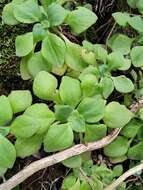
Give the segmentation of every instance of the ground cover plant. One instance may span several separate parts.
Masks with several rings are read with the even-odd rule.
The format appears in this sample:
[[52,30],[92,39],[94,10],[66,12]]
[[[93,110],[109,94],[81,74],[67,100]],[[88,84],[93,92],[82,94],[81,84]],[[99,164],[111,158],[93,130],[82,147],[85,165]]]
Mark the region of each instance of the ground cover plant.
[[[31,89],[22,89],[12,90],[10,95],[0,95],[0,174],[3,178],[7,171],[11,171],[17,158],[27,158],[31,156],[39,157],[42,151],[47,155],[53,155],[56,153],[72,147],[77,144],[82,144],[85,146],[105,138],[114,130],[118,130],[119,134],[112,142],[106,144],[99,153],[97,150],[96,157],[102,155],[103,159],[94,161],[91,151],[79,153],[69,156],[69,158],[61,160],[63,165],[69,169],[59,189],[70,190],[115,189],[121,190],[126,189],[142,189],[142,174],[135,171],[131,177],[131,184],[122,181],[116,186],[112,187],[112,183],[116,182],[116,178],[122,175],[122,173],[135,166],[142,163],[143,155],[143,126],[142,122],[143,118],[142,98],[143,94],[143,35],[143,21],[142,17],[143,9],[143,0],[128,0],[127,3],[132,8],[132,12],[115,12],[112,14],[113,26],[104,44],[91,43],[86,37],[86,32],[91,26],[96,25],[98,18],[96,14],[92,11],[92,5],[87,3],[83,4],[75,1],[45,0],[14,0],[5,5],[2,14],[3,23],[9,25],[15,25],[26,24],[32,30],[17,36],[15,40],[15,48],[16,56],[21,57],[20,70],[20,74],[23,80],[28,80],[32,81],[32,85]],[[132,36],[125,32],[112,32],[115,27],[119,27],[120,31],[130,29]],[[0,185],[0,189],[8,189],[7,182]],[[22,189],[18,185],[17,188]]]

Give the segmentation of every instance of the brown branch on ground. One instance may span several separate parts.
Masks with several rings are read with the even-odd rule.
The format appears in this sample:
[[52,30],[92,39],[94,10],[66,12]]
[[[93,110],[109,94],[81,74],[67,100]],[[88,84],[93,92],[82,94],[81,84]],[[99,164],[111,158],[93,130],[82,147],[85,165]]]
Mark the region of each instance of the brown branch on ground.
[[[10,190],[15,187],[29,177],[40,170],[56,164],[74,156],[79,155],[85,152],[90,151],[96,150],[104,147],[109,144],[117,137],[120,132],[121,129],[120,128],[116,128],[107,136],[100,140],[95,142],[84,144],[79,144],[72,147],[68,149],[52,155],[39,160],[32,163],[28,166],[19,172],[8,180],[2,184],[0,186],[0,190]],[[130,110],[135,113],[136,112],[138,111],[138,108],[143,106],[143,99],[137,102],[133,103],[130,107]]]

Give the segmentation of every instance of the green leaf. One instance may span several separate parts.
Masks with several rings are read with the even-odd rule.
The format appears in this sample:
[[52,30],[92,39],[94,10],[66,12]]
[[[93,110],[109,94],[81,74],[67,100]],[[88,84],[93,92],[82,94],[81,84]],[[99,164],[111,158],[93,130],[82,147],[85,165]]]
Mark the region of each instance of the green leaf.
[[55,97],[53,97],[55,94],[58,83],[57,85],[57,79],[51,74],[45,71],[40,71],[36,76],[34,80],[33,87],[33,91],[36,96],[41,99],[46,100],[51,100]]
[[30,117],[26,115],[23,115],[19,116],[15,119],[11,125],[11,133],[15,135],[16,137],[21,138],[28,138],[34,135],[39,129],[40,127],[38,122],[37,124],[37,120],[34,118]]
[[137,46],[133,48],[132,49],[130,55],[131,56],[132,64],[136,67],[142,67],[143,65],[143,46]]
[[46,12],[47,12],[48,16],[48,20],[49,20],[51,26],[57,26],[63,23],[65,19],[68,14],[68,11],[61,6],[62,5],[56,4],[52,3],[54,4],[49,5]]
[[3,126],[5,127],[0,126],[0,134],[3,136],[7,136],[8,135],[10,131],[10,127]]
[[0,134],[0,166],[2,166],[2,168],[12,168],[14,163],[16,159],[16,152],[14,146],[8,139],[4,137]]
[[47,37],[43,40],[42,45],[42,47],[41,52],[43,56],[47,61],[48,63],[52,65],[52,67],[62,67],[64,64],[64,60],[66,51],[66,47],[64,42],[61,38],[54,34],[49,32],[46,36]]
[[81,54],[82,58],[84,61],[86,63],[90,65],[95,65],[96,64],[96,60],[95,53],[94,53],[91,51],[87,51],[86,49],[82,49]]
[[7,170],[8,169],[1,166],[0,167],[0,176],[3,176],[6,172]]
[[60,95],[61,99],[65,105],[66,104],[69,105],[74,108],[79,102],[81,99],[81,95],[82,95],[80,83],[78,80],[67,76],[64,76],[62,79],[59,90]]
[[71,187],[76,183],[76,177],[72,175],[69,175],[65,177],[62,184],[62,190],[66,190]]
[[58,1],[56,0],[40,0],[41,3],[44,8],[46,8],[51,4],[54,2]]
[[130,15],[128,13],[124,12],[116,12],[112,14],[112,15],[116,22],[117,23],[121,26],[126,27],[128,24],[129,18],[130,20]]
[[136,160],[143,160],[143,150],[142,152],[143,148],[143,141],[142,141],[137,144],[129,148],[128,153],[128,155],[127,155],[129,159]]
[[114,89],[114,85],[113,80],[109,77],[104,76],[106,77],[102,78],[100,83],[102,88],[102,94],[105,99],[106,99],[110,96]]
[[19,138],[16,140],[15,147],[17,156],[23,158],[34,154],[37,153],[41,146],[42,142],[42,136],[40,136],[34,135],[36,136],[31,136],[33,137],[22,139],[24,138]]
[[62,164],[69,168],[80,168],[82,163],[82,160],[80,155],[78,155],[73,157],[72,157],[63,161]]
[[67,40],[65,41],[66,43],[66,50],[65,59],[65,63],[72,69],[76,71],[81,71],[85,68],[87,67],[87,63],[85,63],[81,56],[82,48],[80,45],[73,43]]
[[133,28],[140,33],[142,33],[143,31],[143,20],[141,16],[134,16],[129,18],[131,19],[128,21],[128,22],[132,28]]
[[105,147],[104,148],[104,154],[107,156],[115,158],[113,157],[119,157],[125,155],[127,153],[129,146],[128,140],[124,137],[120,136],[118,136],[114,141]]
[[124,59],[124,65],[123,63],[122,67],[119,68],[119,70],[124,71],[128,70],[131,66],[131,60],[129,59]]
[[89,183],[85,181],[83,181],[80,186],[80,190],[92,190],[91,188],[91,184],[90,186]]
[[81,132],[79,133],[85,132],[85,121],[83,116],[79,114],[80,113],[76,110],[74,111],[70,114],[70,115],[68,119],[68,121],[70,125],[75,132]]
[[109,54],[107,58],[108,65],[107,65],[109,70],[111,71],[112,70],[116,70],[121,68],[121,66],[122,68],[125,62],[125,60],[123,56],[120,52],[113,52]]
[[123,75],[116,77],[112,77],[112,79],[114,83],[115,89],[119,92],[124,93],[128,93],[133,91],[134,90],[134,86],[131,80],[125,76]]
[[134,39],[128,37],[128,36],[121,34],[116,34],[114,35],[109,39],[107,43],[108,45],[112,50],[113,51],[118,52],[125,55],[129,53],[130,51],[131,46]]
[[143,6],[143,0],[139,0],[136,2],[136,6],[139,10],[140,12],[140,9],[142,14]]
[[18,22],[14,16],[13,11],[14,11],[13,4],[14,3],[9,3],[5,5],[3,9],[2,15],[2,19],[4,23],[10,25],[14,25],[18,24]]
[[29,58],[29,54],[28,56],[22,57],[20,65],[20,73],[21,77],[23,80],[27,80],[31,78],[31,76],[28,70],[27,66],[27,62]]
[[69,124],[67,123],[65,124],[55,124],[50,127],[44,139],[44,150],[47,152],[53,152],[62,150],[67,148],[71,146],[72,145],[74,136],[73,137],[73,132]]
[[96,59],[103,62],[104,63],[106,63],[107,59],[107,56],[108,54],[106,49],[104,49],[103,45],[99,44],[95,44],[94,47],[94,51]]
[[6,96],[2,95],[1,97],[0,95],[0,125],[4,125],[8,122],[12,120],[13,114],[12,108],[8,99]]
[[129,111],[125,106],[113,101],[114,102],[110,102],[106,107],[105,110],[105,114],[103,119],[105,124],[109,127],[112,128],[120,128],[124,126],[131,120],[133,116],[132,112]]
[[38,23],[34,25],[33,28],[33,32],[32,30],[33,34],[34,42],[39,42],[43,40],[44,40],[45,36],[46,38],[47,32],[42,25],[43,24]]
[[78,178],[76,182],[74,185],[67,190],[80,190],[80,180]]
[[107,126],[103,124],[91,124],[93,125],[86,124],[86,129],[84,138],[85,142],[90,142],[99,140],[105,136],[106,136],[107,128]]
[[134,0],[127,0],[128,5],[132,8],[136,8],[136,2],[138,1]]
[[90,123],[94,123],[99,121],[103,118],[105,110],[105,103],[107,102],[99,97],[94,97],[92,98],[84,98],[79,105],[78,108],[79,113],[84,116],[86,122]]
[[67,17],[65,22],[69,25],[74,33],[79,34],[83,32],[89,28],[91,26],[97,21],[97,16],[90,10],[84,7],[78,7],[78,9],[73,11],[69,13],[68,17]]
[[11,92],[8,97],[10,103],[12,108],[14,114],[15,113],[22,112],[23,111],[27,108],[32,104],[32,96],[30,91],[28,90],[15,90]]
[[86,74],[82,77],[80,77],[81,79],[81,86],[83,94],[84,97],[88,97],[89,95],[89,97],[95,95],[96,91],[96,85],[98,82],[98,80],[96,76],[92,74]]
[[32,51],[34,46],[33,43],[33,33],[31,32],[27,33],[26,33],[22,35],[17,36],[16,39],[15,43],[16,49],[16,55],[20,57],[26,56],[27,55]]
[[34,104],[27,109],[26,110],[24,113],[24,115],[28,116],[32,118],[37,121],[37,124],[39,124],[39,131],[38,129],[37,134],[43,134],[55,120],[55,115],[49,108],[46,104],[42,103],[36,103],[38,104]]
[[114,165],[113,172],[114,176],[117,177],[121,176],[123,172],[123,166],[121,165],[116,165],[115,167]]
[[35,52],[37,53],[33,54],[33,56],[30,56],[32,57],[28,60],[27,64],[28,72],[34,77],[41,71],[49,71],[51,70],[50,65],[48,65],[46,61],[41,54],[41,52]]
[[25,23],[32,23],[40,21],[41,17],[41,13],[40,8],[36,2],[35,0],[29,0],[25,1],[23,3],[17,4],[14,7],[14,15],[16,19],[20,22]]
[[68,118],[73,110],[73,108],[68,105],[55,105],[54,109],[55,107],[55,115],[56,119],[62,122],[66,122]]
[[135,119],[132,120],[124,127],[120,133],[122,135],[128,138],[132,138],[136,136],[138,132],[142,125],[142,122]]

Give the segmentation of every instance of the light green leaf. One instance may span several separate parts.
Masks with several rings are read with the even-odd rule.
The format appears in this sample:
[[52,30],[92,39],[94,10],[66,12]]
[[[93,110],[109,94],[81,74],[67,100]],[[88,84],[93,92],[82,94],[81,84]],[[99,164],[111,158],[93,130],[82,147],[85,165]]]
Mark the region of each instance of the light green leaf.
[[20,65],[20,73],[21,77],[23,80],[27,80],[31,78],[31,76],[28,70],[27,66],[27,62],[29,58],[29,56],[24,56],[26,57],[22,57]]
[[3,176],[6,172],[7,170],[8,169],[1,166],[0,167],[0,176]]
[[80,180],[78,178],[76,182],[74,185],[67,190],[80,190]]
[[42,43],[42,47],[41,52],[43,56],[47,61],[48,63],[52,65],[52,67],[62,67],[64,64],[64,60],[66,51],[66,47],[64,42],[61,38],[54,34],[49,32],[46,37],[43,41]]
[[78,7],[78,9],[73,11],[70,13],[69,13],[68,17],[67,17],[65,22],[69,25],[74,33],[79,34],[83,32],[91,26],[97,21],[97,16],[90,10],[84,7]]
[[85,121],[83,116],[79,114],[80,113],[76,110],[74,111],[70,114],[70,115],[68,119],[68,121],[70,125],[75,132],[81,132],[79,133],[85,132]]
[[128,93],[133,91],[134,90],[134,86],[131,80],[125,76],[123,75],[116,77],[112,77],[112,79],[114,83],[115,89],[119,92],[124,93]]
[[55,105],[54,109],[55,107],[55,115],[56,119],[62,122],[66,122],[69,116],[73,110],[73,108],[68,105]]
[[62,150],[67,148],[71,146],[72,145],[74,136],[73,137],[73,132],[69,124],[67,123],[65,124],[55,124],[50,127],[44,139],[44,150],[47,152],[53,152]]
[[125,106],[113,101],[114,102],[110,102],[106,107],[105,110],[105,114],[103,119],[105,124],[109,127],[112,128],[119,128],[124,126],[131,120],[133,116],[132,112],[129,111]]
[[103,124],[91,124],[93,125],[86,124],[86,129],[84,139],[86,142],[90,142],[99,140],[105,136],[106,136],[107,128],[107,126]]
[[47,8],[48,6],[54,2],[58,1],[56,0],[40,0],[41,3],[43,7]]
[[19,137],[22,138],[28,138],[34,135],[39,130],[40,126],[40,125],[35,118],[30,117],[26,115],[23,115],[19,116],[12,122],[11,127],[11,133],[15,135],[15,136],[19,138]]
[[130,18],[130,15],[128,13],[124,12],[116,12],[112,14],[112,15],[116,22],[117,23],[121,26],[126,27]]
[[13,7],[13,3],[9,3],[5,5],[3,9],[2,15],[2,19],[4,23],[10,25],[14,25],[18,24],[18,22],[14,16],[13,11],[14,11]]
[[37,153],[41,146],[42,142],[42,136],[40,136],[34,135],[36,136],[31,136],[33,137],[22,139],[24,138],[19,138],[17,139],[15,144],[16,152],[17,156],[23,158],[34,154]]
[[82,160],[80,155],[78,155],[73,157],[72,157],[63,161],[62,164],[69,168],[80,168],[82,163]]
[[136,2],[136,6],[139,10],[140,12],[140,9],[142,14],[143,6],[143,0],[139,0]]
[[127,153],[129,146],[128,139],[124,137],[120,136],[118,136],[114,141],[105,147],[104,148],[104,153],[105,155],[113,158],[115,157],[119,157],[125,155]]
[[82,47],[79,45],[71,42],[67,40],[65,41],[66,43],[66,49],[67,47],[65,57],[65,63],[72,69],[76,71],[81,71],[85,68],[87,67],[87,63],[85,63],[83,59],[81,57]]
[[62,184],[62,190],[66,190],[71,187],[76,183],[76,177],[72,175],[69,175],[65,177]]
[[112,50],[112,51],[119,52],[120,52],[120,53],[125,55],[129,53],[130,51],[131,46],[134,39],[128,37],[128,36],[121,34],[116,34],[114,35],[109,39],[107,43],[108,45]]
[[81,56],[85,63],[89,64],[90,65],[95,65],[96,64],[96,60],[95,53],[94,53],[91,51],[87,51],[86,49],[82,49],[81,54]]
[[22,35],[17,36],[16,39],[15,43],[16,49],[16,55],[20,57],[26,56],[27,55],[32,51],[34,46],[33,43],[33,33],[31,32],[27,33],[26,33]]
[[133,48],[132,49],[130,54],[131,56],[132,64],[136,67],[142,67],[143,65],[143,46],[137,46]]
[[129,148],[128,153],[128,155],[127,155],[129,159],[136,160],[143,160],[143,150],[142,152],[143,148],[143,141],[142,141],[137,144]]
[[51,74],[45,71],[40,71],[36,76],[34,80],[33,87],[34,94],[41,99],[46,100],[51,100],[55,97],[53,97],[55,94],[58,83],[57,85],[57,79]]
[[74,108],[79,102],[81,99],[82,92],[81,91],[80,82],[76,79],[66,76],[65,75],[62,79],[62,81],[60,85],[59,91],[61,99],[65,105],[66,104],[67,104]]
[[120,133],[122,135],[128,138],[132,138],[136,136],[139,130],[142,126],[143,125],[142,122],[135,119],[132,120],[124,127]]
[[131,66],[131,60],[129,59],[124,59],[124,65],[123,63],[122,67],[119,68],[119,70],[124,71],[128,70]]
[[109,77],[106,77],[102,78],[100,83],[102,88],[102,94],[105,99],[106,99],[110,96],[114,89],[114,85],[112,79]]
[[103,45],[99,44],[95,44],[94,47],[94,51],[96,59],[103,62],[104,63],[106,63],[107,59],[107,56],[108,54],[106,49],[104,49]]
[[52,5],[48,6],[47,10],[48,18],[49,21],[51,26],[57,26],[63,23],[65,19],[68,14],[68,11],[61,6],[62,5],[57,4],[53,4],[55,3],[51,4]]
[[14,146],[8,139],[4,137],[0,134],[0,166],[2,166],[2,168],[12,168],[14,163],[16,159],[16,152]]
[[125,62],[125,60],[123,56],[120,52],[113,52],[109,54],[107,58],[108,65],[107,65],[109,70],[116,70],[121,68],[121,66],[122,68]]
[[136,8],[136,2],[138,1],[134,0],[127,0],[128,5],[132,8]]
[[32,96],[30,91],[28,90],[15,90],[11,92],[8,97],[10,103],[12,108],[14,114],[15,113],[22,112],[23,111],[27,108],[32,104]]
[[24,113],[24,115],[28,116],[32,118],[34,119],[32,120],[36,120],[39,125],[39,131],[38,129],[37,134],[43,134],[55,120],[55,115],[49,108],[46,104],[42,103],[36,103],[38,104],[34,104],[27,109],[26,110]]
[[47,32],[42,25],[43,24],[38,23],[34,25],[33,28],[33,32],[32,30],[33,34],[34,42],[40,42],[41,41],[46,37],[47,33]]
[[3,136],[7,136],[8,135],[10,131],[10,127],[4,126],[5,127],[1,126],[0,127],[0,134]]
[[94,123],[99,121],[103,118],[105,110],[105,103],[107,102],[99,97],[94,97],[92,98],[84,98],[79,105],[78,108],[79,113],[84,116],[86,122],[90,123]]
[[121,176],[123,172],[123,166],[121,165],[116,165],[115,167],[114,165],[113,172],[114,176],[117,177]]
[[22,2],[24,3],[16,4],[14,7],[14,15],[16,19],[20,22],[25,23],[32,23],[40,21],[41,17],[40,7],[38,5],[35,0],[28,0],[26,1]]
[[1,97],[0,95],[0,125],[4,125],[8,122],[12,120],[13,114],[12,108],[8,99],[6,96],[2,95]]
[[41,54],[41,52],[35,52],[37,53],[33,54],[33,56],[30,56],[32,57],[28,60],[27,64],[28,72],[34,77],[41,71],[49,71],[51,70],[50,65],[48,65],[46,61]]
[[141,16],[134,16],[129,18],[131,19],[128,21],[128,22],[132,28],[133,28],[139,32],[140,33],[142,33],[143,31],[143,20]]

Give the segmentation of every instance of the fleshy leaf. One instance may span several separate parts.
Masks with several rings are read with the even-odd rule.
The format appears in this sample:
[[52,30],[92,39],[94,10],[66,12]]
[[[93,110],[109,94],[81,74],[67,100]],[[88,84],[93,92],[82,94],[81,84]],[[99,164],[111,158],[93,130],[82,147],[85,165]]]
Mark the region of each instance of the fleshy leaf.
[[66,76],[65,75],[62,79],[62,81],[60,85],[59,91],[61,99],[65,105],[66,104],[69,105],[74,108],[79,102],[81,99],[82,92],[81,91],[80,82],[76,79]]
[[33,136],[29,138],[23,139],[24,138],[19,138],[17,139],[15,144],[16,152],[17,156],[23,158],[34,154],[37,153],[41,146],[42,142],[42,137],[40,136],[34,135],[36,136]]
[[105,147],[104,148],[104,153],[105,155],[113,158],[115,157],[119,157],[125,155],[127,153],[129,146],[129,144],[127,138],[120,136],[118,136],[114,141]]
[[130,54],[131,56],[132,64],[136,67],[142,67],[143,65],[143,46],[137,46],[133,48],[132,49]]
[[84,116],[86,122],[90,123],[94,123],[99,121],[103,118],[105,110],[105,105],[106,101],[99,97],[94,97],[92,98],[84,98],[79,105],[78,108],[79,113]]
[[15,113],[22,112],[23,111],[27,108],[32,104],[32,96],[30,91],[28,90],[15,90],[11,92],[8,97],[10,103],[12,108],[14,114]]
[[0,125],[4,125],[8,122],[12,120],[13,114],[12,108],[8,99],[6,96],[2,95],[1,97],[0,95]]
[[84,7],[78,7],[78,9],[73,11],[70,13],[69,13],[68,17],[67,17],[65,22],[69,25],[74,33],[79,34],[83,32],[91,26],[97,21],[97,16],[90,10]]
[[15,43],[16,49],[16,55],[20,57],[26,56],[27,55],[32,51],[34,46],[33,43],[33,33],[31,32],[27,33],[26,33],[22,35],[17,36],[16,39]]
[[65,124],[55,124],[50,127],[44,139],[44,150],[47,152],[53,152],[62,150],[67,148],[71,146],[73,142],[73,132],[69,124],[67,123]]
[[124,75],[120,75],[122,76],[112,77],[114,83],[115,89],[119,92],[124,93],[128,93],[133,91],[134,90],[134,86],[131,80],[125,76]]
[[76,156],[75,156],[65,160],[62,162],[64,166],[65,165],[66,167],[73,168],[80,168],[82,163],[82,160],[80,155]]
[[105,110],[105,114],[103,119],[105,124],[109,127],[114,128],[122,127],[126,125],[132,118],[133,116],[132,112],[129,111],[125,106],[113,101],[114,102],[110,102],[106,107]]
[[143,150],[142,152],[143,148],[143,141],[142,141],[137,144],[129,148],[128,153],[128,155],[127,155],[129,159],[136,160],[143,160]]
[[55,115],[56,119],[62,122],[66,122],[69,116],[73,110],[73,108],[68,105],[55,105]]
[[51,74],[45,71],[40,71],[36,76],[34,80],[33,87],[34,94],[41,99],[46,100],[52,100],[54,95],[55,95],[56,90],[57,86],[57,79]]
[[25,23],[32,23],[40,21],[41,17],[40,7],[38,5],[35,0],[28,0],[22,3],[18,4],[17,3],[14,7],[14,15],[16,19],[20,22]]
[[117,23],[121,26],[126,27],[130,18],[130,15],[128,13],[124,12],[116,12],[112,14],[112,15],[116,22]]
[[95,141],[99,140],[105,136],[106,136],[107,129],[106,125],[102,124],[91,124],[93,125],[89,124],[86,124],[86,128],[84,140],[87,142]]
[[109,77],[105,77],[101,79],[101,84],[100,82],[102,89],[102,94],[105,99],[106,99],[110,96],[114,89],[114,84],[111,78]]
[[42,45],[42,47],[41,52],[43,56],[52,67],[62,67],[64,64],[64,60],[66,51],[66,47],[64,42],[61,38],[54,34],[49,32],[46,36],[47,37],[43,40]]
[[142,33],[143,31],[143,20],[141,16],[133,16],[133,18],[132,16],[128,22],[132,28],[133,28],[140,33]]

